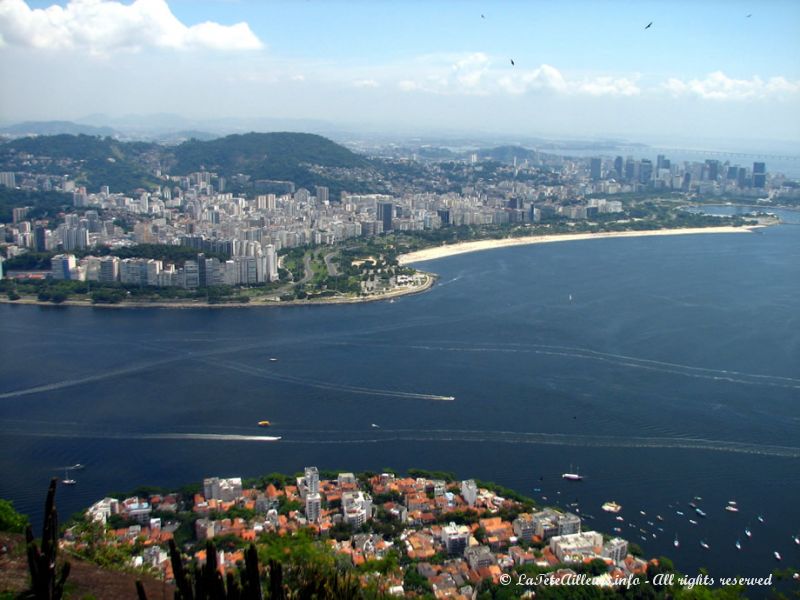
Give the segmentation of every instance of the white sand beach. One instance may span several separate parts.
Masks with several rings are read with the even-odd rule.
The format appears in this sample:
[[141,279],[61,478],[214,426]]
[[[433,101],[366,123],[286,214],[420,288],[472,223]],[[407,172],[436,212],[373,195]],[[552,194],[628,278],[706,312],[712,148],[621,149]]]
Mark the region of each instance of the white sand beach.
[[399,265],[404,265],[466,253],[512,246],[558,242],[611,238],[680,235],[722,233],[749,233],[758,226],[745,226],[741,227],[725,226],[718,227],[671,229],[632,231],[544,235],[513,238],[495,239],[473,241],[433,247],[398,256]]

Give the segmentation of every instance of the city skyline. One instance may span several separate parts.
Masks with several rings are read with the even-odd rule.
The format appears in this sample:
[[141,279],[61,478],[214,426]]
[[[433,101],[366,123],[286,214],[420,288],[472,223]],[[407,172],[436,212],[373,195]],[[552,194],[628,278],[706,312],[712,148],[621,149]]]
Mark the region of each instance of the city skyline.
[[582,137],[617,135],[638,138],[684,137],[799,141],[800,44],[792,34],[800,20],[800,6],[792,2],[682,4],[655,2],[638,4],[573,2],[568,4],[406,2],[399,6],[361,2],[199,2],[139,0],[130,4],[104,0],[53,2],[0,1],[0,69],[13,83],[0,94],[0,114],[3,121],[78,119],[94,113],[110,115],[173,113],[196,120],[228,118],[317,119],[345,129],[406,133],[420,131],[488,131],[504,134]]

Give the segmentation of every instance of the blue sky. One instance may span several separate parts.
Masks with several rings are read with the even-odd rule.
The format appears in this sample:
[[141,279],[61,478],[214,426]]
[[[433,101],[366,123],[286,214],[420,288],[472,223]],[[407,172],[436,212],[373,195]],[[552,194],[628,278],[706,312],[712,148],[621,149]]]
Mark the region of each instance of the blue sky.
[[361,126],[388,131],[434,128],[574,136],[621,135],[625,137],[671,135],[800,141],[800,1],[718,2],[577,1],[563,2],[348,1],[298,0],[275,2],[168,0],[74,0],[70,2],[0,0],[0,71],[18,84],[0,90],[0,118],[7,120],[80,117],[93,111],[109,114],[172,112],[195,118],[248,117],[316,118],[349,127]]

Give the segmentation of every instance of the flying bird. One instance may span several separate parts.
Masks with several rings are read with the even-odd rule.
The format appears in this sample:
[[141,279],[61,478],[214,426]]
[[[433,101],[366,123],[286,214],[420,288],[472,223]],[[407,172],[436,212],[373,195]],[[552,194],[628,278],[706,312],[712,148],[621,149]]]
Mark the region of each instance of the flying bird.
[[653,24],[653,22],[649,22],[651,23],[647,23],[649,24],[644,28],[645,30],[650,28]]
[[515,61],[512,59],[510,59],[511,65],[513,66],[515,65]]

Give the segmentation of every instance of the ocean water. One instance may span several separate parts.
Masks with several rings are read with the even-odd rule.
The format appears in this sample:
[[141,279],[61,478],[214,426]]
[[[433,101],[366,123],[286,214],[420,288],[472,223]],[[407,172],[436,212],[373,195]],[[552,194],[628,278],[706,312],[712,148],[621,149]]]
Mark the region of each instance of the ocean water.
[[[39,519],[49,477],[63,475],[65,464],[86,463],[75,487],[58,489],[58,507],[64,517],[113,491],[123,491],[145,484],[177,487],[210,476],[253,476],[274,471],[295,472],[308,465],[349,471],[426,468],[494,481],[551,504],[594,516],[584,527],[619,534],[640,545],[648,556],[668,555],[689,575],[706,566],[714,576],[765,576],[776,566],[800,565],[800,549],[790,537],[800,534],[800,243],[800,226],[787,224],[750,233],[593,240],[509,248],[450,257],[418,265],[441,276],[431,292],[387,302],[337,306],[223,310],[101,309],[0,305],[0,496],[13,499],[17,508]],[[621,503],[623,523],[599,509],[609,499]],[[563,481],[560,474],[575,469],[586,477],[581,483]],[[687,504],[695,498],[708,517],[698,517]],[[277,443],[251,439],[266,433],[284,438]],[[255,427],[262,418],[274,422],[269,432]],[[737,501],[738,514],[723,510],[729,501]]]

